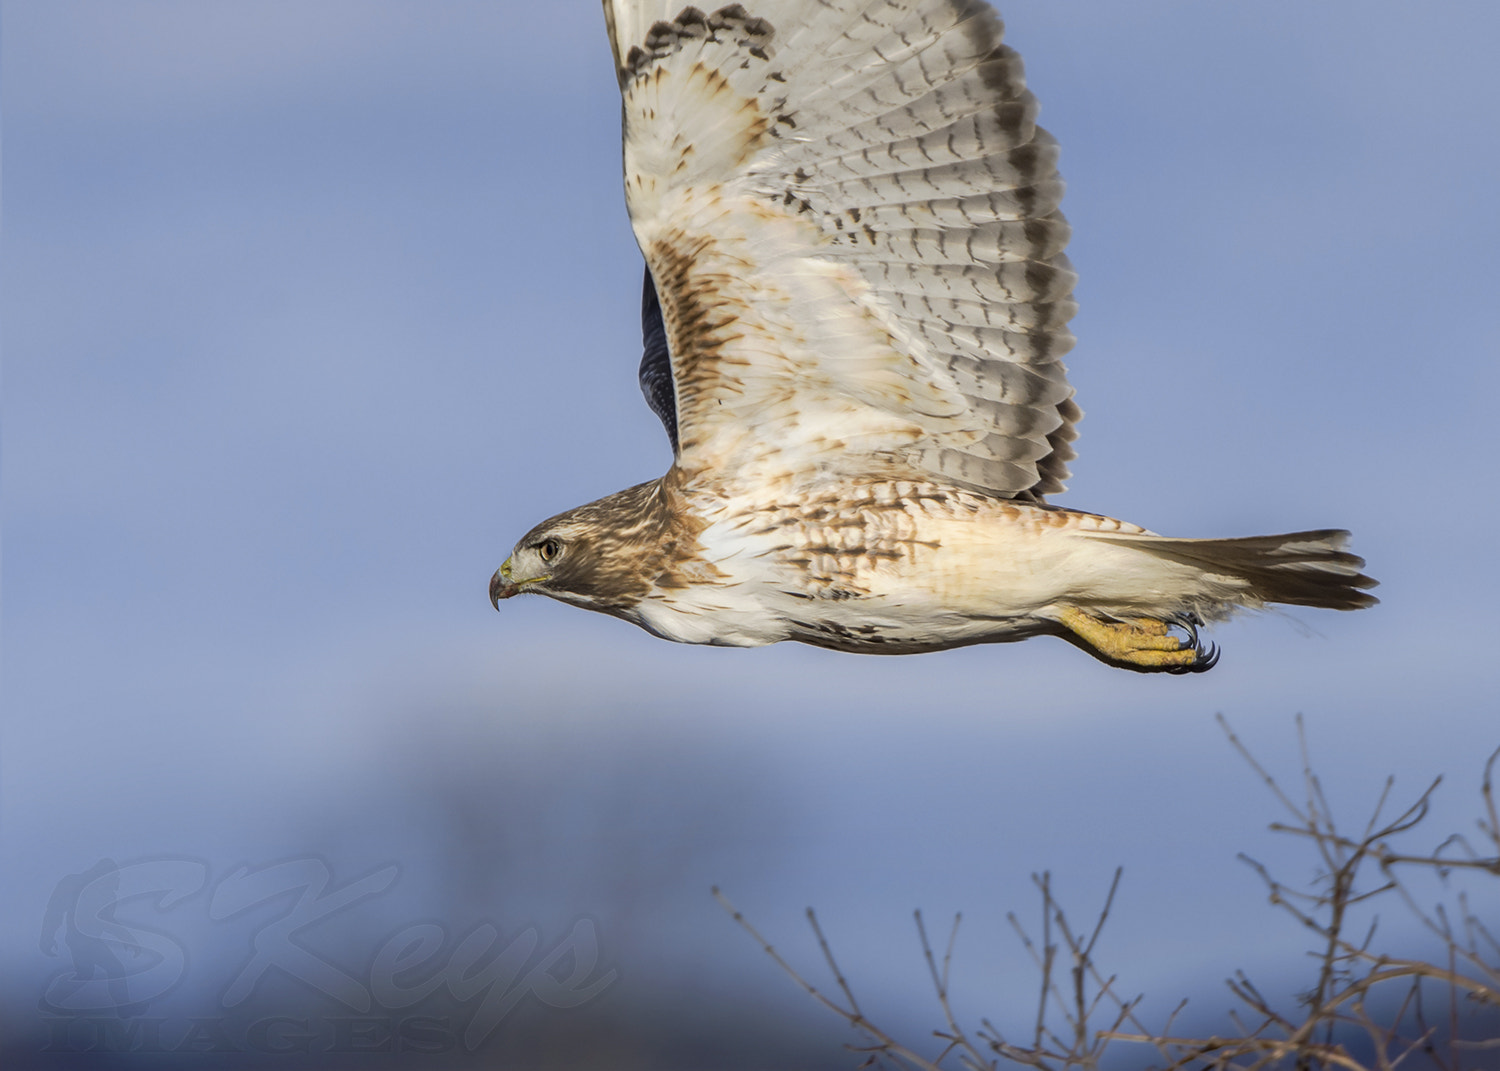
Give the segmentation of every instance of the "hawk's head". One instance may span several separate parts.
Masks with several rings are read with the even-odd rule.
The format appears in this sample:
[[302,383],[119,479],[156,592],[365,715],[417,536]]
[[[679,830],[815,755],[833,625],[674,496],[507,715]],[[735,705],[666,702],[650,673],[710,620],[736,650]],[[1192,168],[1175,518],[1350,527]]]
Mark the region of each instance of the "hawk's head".
[[678,541],[669,536],[674,522],[658,480],[637,486],[552,517],[531,529],[515,546],[511,554],[492,577],[489,590],[491,600],[498,610],[500,600],[524,593],[543,594],[571,604],[626,617],[659,578],[665,561],[678,549]]

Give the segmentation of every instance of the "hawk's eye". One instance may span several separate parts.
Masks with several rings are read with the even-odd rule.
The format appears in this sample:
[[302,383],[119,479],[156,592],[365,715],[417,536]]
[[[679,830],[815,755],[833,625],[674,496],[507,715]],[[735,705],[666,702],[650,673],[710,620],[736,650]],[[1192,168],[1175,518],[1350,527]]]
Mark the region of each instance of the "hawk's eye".
[[549,563],[555,560],[560,554],[562,550],[562,543],[554,538],[549,538],[537,545],[539,556],[544,563]]

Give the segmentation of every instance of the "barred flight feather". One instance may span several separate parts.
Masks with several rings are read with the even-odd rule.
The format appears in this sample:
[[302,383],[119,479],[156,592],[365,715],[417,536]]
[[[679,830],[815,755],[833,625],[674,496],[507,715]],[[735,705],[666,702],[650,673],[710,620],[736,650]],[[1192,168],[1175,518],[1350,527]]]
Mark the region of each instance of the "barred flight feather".
[[[747,440],[744,424],[774,425],[788,433],[774,448],[785,467],[804,464],[835,427],[846,450],[814,463],[854,473],[913,478],[944,477],[990,495],[1036,497],[1061,489],[1077,411],[1060,360],[1074,342],[1066,328],[1074,276],[1062,252],[1069,230],[1058,214],[1057,143],[1039,127],[1019,56],[1000,42],[1002,26],[989,5],[973,0],[771,0],[704,11],[636,0],[605,0],[624,96],[627,195],[638,238],[657,282],[677,390],[675,423],[682,464],[732,468],[768,463],[769,444]],[[717,309],[714,332],[700,330],[708,291]],[[766,407],[793,406],[798,419],[767,419]]]

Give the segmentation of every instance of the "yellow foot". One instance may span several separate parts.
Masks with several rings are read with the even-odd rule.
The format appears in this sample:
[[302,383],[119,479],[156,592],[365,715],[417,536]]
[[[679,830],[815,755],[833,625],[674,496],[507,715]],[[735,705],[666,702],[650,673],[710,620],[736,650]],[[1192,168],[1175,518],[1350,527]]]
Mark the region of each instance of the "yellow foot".
[[1151,618],[1116,619],[1099,617],[1074,607],[1060,607],[1054,618],[1083,642],[1081,646],[1105,661],[1145,671],[1160,670],[1180,673],[1206,671],[1217,662],[1217,650],[1199,646],[1195,630],[1190,629],[1187,641],[1171,634],[1169,622]]

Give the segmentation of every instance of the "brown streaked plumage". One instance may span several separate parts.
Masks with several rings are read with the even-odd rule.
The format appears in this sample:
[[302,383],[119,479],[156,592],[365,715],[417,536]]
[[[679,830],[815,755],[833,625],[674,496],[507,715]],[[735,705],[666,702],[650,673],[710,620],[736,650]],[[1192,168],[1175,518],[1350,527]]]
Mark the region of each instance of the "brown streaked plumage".
[[1071,348],[1072,283],[1055,141],[1035,124],[1037,107],[991,8],[980,0],[779,0],[673,12],[666,0],[603,0],[623,97],[626,205],[647,264],[641,387],[672,438],[675,461],[666,476],[549,519],[525,535],[491,582],[492,601],[529,591],[624,618],[670,640],[749,646],[789,639],[852,652],[907,653],[1057,634],[1113,666],[1190,673],[1213,666],[1218,653],[1198,641],[1198,625],[1273,602],[1356,610],[1376,601],[1340,529],[1226,540],[1168,539],[1123,521],[1048,505],[1045,496],[1062,490],[1080,415],[1061,359]]
[[699,583],[712,583],[718,571],[704,560],[696,538],[703,526],[691,511],[683,508],[680,476],[674,473],[662,479],[645,482],[546,520],[521,539],[516,549],[538,548],[549,539],[565,540],[566,552],[547,562],[545,585],[534,579],[512,582],[509,569],[502,567],[491,580],[491,597],[493,602],[519,594],[527,583],[559,599],[628,619],[634,607],[654,591],[671,591]]

